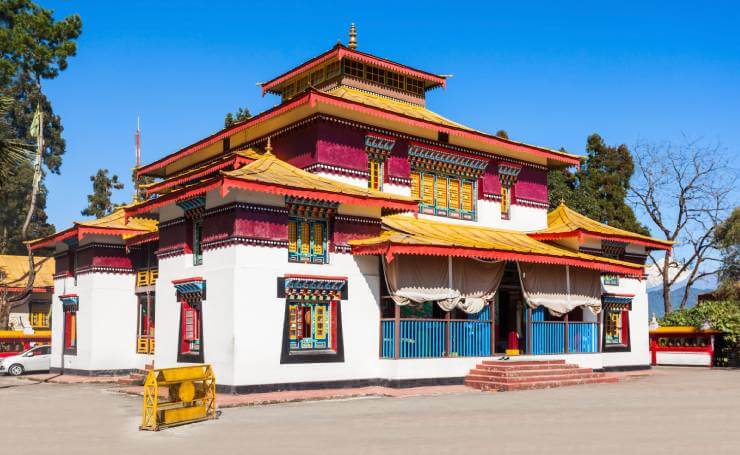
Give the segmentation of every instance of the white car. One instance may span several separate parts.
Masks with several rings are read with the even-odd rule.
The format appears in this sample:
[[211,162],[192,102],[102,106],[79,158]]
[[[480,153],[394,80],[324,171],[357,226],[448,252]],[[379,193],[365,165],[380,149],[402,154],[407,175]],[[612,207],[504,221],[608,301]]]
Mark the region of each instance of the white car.
[[0,374],[6,373],[16,377],[26,372],[39,371],[47,371],[50,369],[51,353],[51,347],[47,345],[43,346],[38,346],[30,349],[17,355],[0,359]]

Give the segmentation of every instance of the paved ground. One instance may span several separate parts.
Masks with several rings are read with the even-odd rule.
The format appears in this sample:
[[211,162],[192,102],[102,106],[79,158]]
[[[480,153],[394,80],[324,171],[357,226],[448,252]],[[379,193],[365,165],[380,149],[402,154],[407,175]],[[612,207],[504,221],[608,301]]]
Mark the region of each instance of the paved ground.
[[0,377],[0,439],[3,453],[21,454],[74,453],[131,454],[133,450],[164,454],[297,453],[327,454],[504,453],[552,453],[707,454],[740,453],[740,371],[665,368],[651,377],[619,383],[546,390],[499,393],[466,392],[435,396],[355,399],[224,409],[221,419],[153,433],[137,431],[142,399],[110,392],[110,384],[49,384]]

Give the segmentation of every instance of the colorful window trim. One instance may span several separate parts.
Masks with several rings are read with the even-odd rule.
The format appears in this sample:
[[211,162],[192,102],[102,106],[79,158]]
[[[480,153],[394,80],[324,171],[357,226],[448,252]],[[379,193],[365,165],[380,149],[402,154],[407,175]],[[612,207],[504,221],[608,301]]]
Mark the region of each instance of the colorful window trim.
[[629,317],[631,308],[632,298],[615,295],[604,295],[602,298],[604,308],[603,325],[603,345],[605,351],[630,351],[630,340]]
[[289,261],[305,263],[324,264],[328,262],[328,224],[327,220],[320,220],[305,218],[290,218],[288,222],[288,239]]
[[155,322],[155,296],[150,292],[145,294],[138,294],[137,325],[137,341],[136,352],[142,354],[154,354]]
[[64,314],[64,354],[76,354],[77,346],[77,314],[76,307],[69,306],[69,309],[65,309]]
[[420,199],[419,211],[421,213],[467,220],[476,220],[477,214],[477,185],[475,181],[423,171],[411,171],[411,196]]
[[384,177],[384,170],[383,161],[369,157],[368,158],[369,177],[368,184],[368,188],[376,190],[381,191]]
[[206,283],[201,277],[196,277],[172,281],[177,291],[177,297],[180,303],[180,328],[178,344],[178,362],[187,363],[203,363],[204,359],[203,326],[203,316],[202,309],[206,294]]
[[516,166],[505,164],[499,164],[498,168],[501,187],[501,197],[500,208],[501,218],[506,220],[510,219],[510,215],[512,199],[512,193],[520,172],[521,168]]
[[602,281],[604,285],[617,286],[619,286],[619,275],[615,274],[603,274],[602,277]]
[[343,73],[347,76],[358,79],[365,80],[371,83],[388,87],[396,90],[408,92],[419,97],[424,95],[425,91],[425,81],[400,74],[393,71],[383,69],[346,58],[342,60]]
[[278,279],[278,297],[286,300],[284,336],[281,359],[281,363],[309,363],[340,362],[344,361],[342,337],[340,300],[347,298],[346,290],[347,286],[347,278],[294,276],[288,276]]

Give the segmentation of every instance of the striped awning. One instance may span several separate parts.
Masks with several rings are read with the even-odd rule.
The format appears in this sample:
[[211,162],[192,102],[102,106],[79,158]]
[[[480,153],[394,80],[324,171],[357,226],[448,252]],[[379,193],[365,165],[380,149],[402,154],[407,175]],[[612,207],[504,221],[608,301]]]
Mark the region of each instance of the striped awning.
[[70,295],[65,295],[59,296],[60,301],[62,302],[62,306],[64,311],[79,311],[79,296],[72,294],[68,294]]

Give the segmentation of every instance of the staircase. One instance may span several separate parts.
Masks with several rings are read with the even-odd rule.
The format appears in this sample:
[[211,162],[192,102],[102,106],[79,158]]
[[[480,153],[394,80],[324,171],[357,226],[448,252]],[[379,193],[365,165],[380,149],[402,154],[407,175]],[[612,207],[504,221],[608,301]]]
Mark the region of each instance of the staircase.
[[146,364],[144,370],[136,370],[132,372],[126,377],[122,377],[117,379],[117,383],[121,385],[132,386],[139,386],[143,385],[145,381],[149,371],[153,369],[153,364]]
[[506,391],[536,389],[599,383],[613,383],[618,381],[618,377],[596,372],[588,368],[581,368],[577,365],[568,364],[563,360],[521,361],[514,360],[504,361],[486,360],[471,370],[465,378],[464,384],[482,391]]

